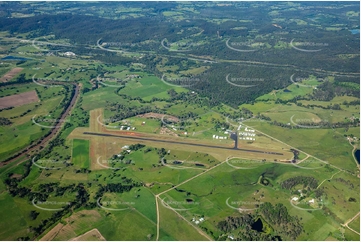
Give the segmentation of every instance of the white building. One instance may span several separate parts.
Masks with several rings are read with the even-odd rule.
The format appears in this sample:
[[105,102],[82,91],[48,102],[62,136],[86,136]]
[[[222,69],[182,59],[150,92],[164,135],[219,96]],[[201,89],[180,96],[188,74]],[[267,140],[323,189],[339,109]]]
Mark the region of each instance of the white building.
[[71,52],[65,52],[64,55],[67,56],[76,56],[75,53]]

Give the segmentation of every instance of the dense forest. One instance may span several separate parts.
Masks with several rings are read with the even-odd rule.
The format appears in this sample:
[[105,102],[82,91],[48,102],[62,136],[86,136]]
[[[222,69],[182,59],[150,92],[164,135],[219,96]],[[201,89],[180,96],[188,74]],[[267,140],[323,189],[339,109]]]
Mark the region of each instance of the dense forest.
[[309,188],[313,189],[317,188],[318,184],[318,182],[315,178],[311,177],[301,176],[295,176],[297,177],[293,177],[286,180],[281,183],[281,187],[285,189],[291,189],[297,185],[300,184],[302,184],[304,188],[310,187]]
[[[186,38],[194,42],[205,42],[191,49],[190,54],[198,56],[207,55],[222,59],[229,59],[280,64],[300,67],[311,70],[321,69],[331,71],[342,69],[345,72],[352,72],[357,73],[359,68],[359,58],[343,59],[336,55],[346,53],[352,53],[359,49],[358,38],[347,38],[352,35],[346,30],[337,33],[318,29],[316,33],[312,28],[305,29],[297,25],[293,26],[283,26],[283,32],[287,31],[287,38],[278,32],[282,32],[269,23],[272,19],[257,18],[258,14],[252,17],[252,23],[242,23],[244,30],[230,31],[241,24],[236,20],[230,20],[217,24],[203,19],[185,20],[175,22],[167,21],[165,17],[161,15],[150,17],[141,17],[134,19],[115,20],[92,16],[72,15],[61,14],[57,15],[41,15],[25,18],[0,18],[0,30],[12,33],[30,33],[26,38],[31,39],[54,33],[56,39],[69,39],[71,44],[76,44],[79,48],[85,45],[95,45],[99,39],[106,42],[129,43],[122,46],[134,51],[156,51],[160,53],[169,54],[168,50],[162,48],[160,43],[164,38],[173,43]],[[292,48],[274,48],[288,43],[297,38],[304,41],[319,44],[323,44],[326,51],[320,51],[310,57],[310,53],[298,51]],[[251,52],[237,52],[226,47],[226,39],[231,39],[232,42],[249,42],[253,43],[262,42],[263,46]],[[217,30],[223,38],[217,39],[215,34]],[[253,29],[258,29],[257,34],[249,31]],[[203,34],[194,36],[199,32]]]

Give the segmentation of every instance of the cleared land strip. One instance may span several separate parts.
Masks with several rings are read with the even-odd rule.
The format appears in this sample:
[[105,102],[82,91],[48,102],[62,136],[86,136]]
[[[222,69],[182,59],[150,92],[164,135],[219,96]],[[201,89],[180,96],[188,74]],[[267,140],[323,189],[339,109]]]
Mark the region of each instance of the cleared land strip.
[[131,139],[136,140],[151,141],[155,142],[168,143],[178,144],[195,146],[212,148],[223,149],[234,150],[238,150],[247,152],[251,152],[267,154],[279,155],[283,155],[283,153],[274,152],[270,152],[258,150],[244,149],[236,148],[238,149],[220,146],[217,146],[201,144],[192,143],[176,141],[166,140],[148,138],[136,137],[132,136],[120,135],[107,134],[101,133],[87,132],[83,132],[83,134],[87,135],[91,135],[109,137],[114,137]]

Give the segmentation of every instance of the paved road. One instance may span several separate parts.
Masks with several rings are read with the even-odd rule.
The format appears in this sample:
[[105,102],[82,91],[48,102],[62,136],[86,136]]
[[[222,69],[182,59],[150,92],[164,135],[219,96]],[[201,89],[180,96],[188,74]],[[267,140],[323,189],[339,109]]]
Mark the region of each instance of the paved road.
[[117,135],[100,133],[90,132],[83,132],[83,134],[88,135],[98,136],[109,137],[124,138],[136,140],[151,141],[155,142],[168,143],[178,144],[189,145],[193,146],[204,147],[220,149],[224,149],[231,150],[236,149],[241,151],[259,153],[268,154],[279,155],[283,155],[283,153],[274,152],[270,152],[259,150],[244,149],[236,148],[232,148],[221,146],[209,145],[192,143],[177,141],[165,140],[149,138],[138,137],[122,135]]

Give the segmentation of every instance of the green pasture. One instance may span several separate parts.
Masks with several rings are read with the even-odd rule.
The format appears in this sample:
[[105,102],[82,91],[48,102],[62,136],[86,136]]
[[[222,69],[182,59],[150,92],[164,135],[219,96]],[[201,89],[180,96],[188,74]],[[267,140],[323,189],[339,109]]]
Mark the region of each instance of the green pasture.
[[[359,132],[359,128],[349,128],[347,131],[342,128],[333,129],[305,128],[297,128],[293,129],[278,127],[280,126],[271,125],[265,122],[252,123],[252,127],[280,140],[281,141],[293,146],[302,151],[306,152],[332,164],[351,171],[355,171],[356,166],[352,156],[352,148],[344,135],[351,134],[355,135]],[[285,134],[285,130],[287,130],[287,134]]]
[[89,147],[89,140],[84,140],[74,139],[73,142],[72,159],[72,163],[76,166],[82,168],[89,168],[90,166]]

